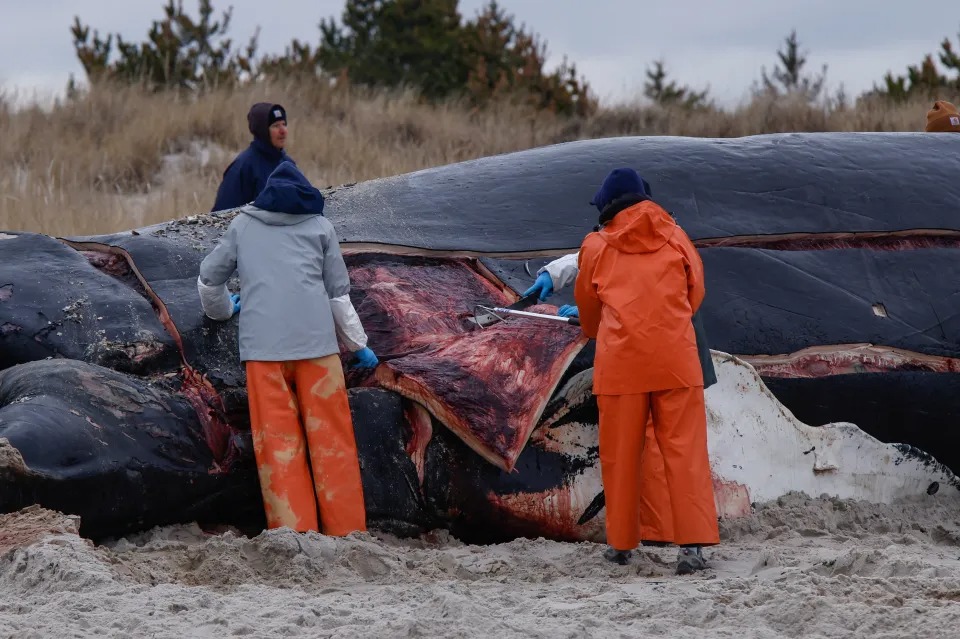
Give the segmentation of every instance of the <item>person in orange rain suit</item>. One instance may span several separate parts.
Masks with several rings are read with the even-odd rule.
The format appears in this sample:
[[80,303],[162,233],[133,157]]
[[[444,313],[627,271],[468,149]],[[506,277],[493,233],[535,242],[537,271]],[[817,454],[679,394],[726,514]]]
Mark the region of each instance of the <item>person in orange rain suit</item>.
[[686,574],[706,567],[701,546],[719,544],[719,531],[708,455],[703,380],[692,320],[705,295],[702,261],[691,241],[668,213],[644,194],[642,178],[631,168],[619,168],[607,175],[594,201],[605,203],[599,218],[600,229],[586,236],[580,248],[574,294],[584,335],[596,339],[593,389],[599,407],[601,472],[606,498],[607,559],[623,564],[641,540],[639,504],[642,490],[640,469],[648,417],[652,417],[654,433],[660,449],[672,511],[673,540],[679,547],[677,574]]
[[241,308],[237,295],[231,297],[225,283],[237,270],[244,303],[239,325],[240,360],[245,362],[253,444],[268,528],[288,527],[299,532],[320,530],[335,537],[366,530],[365,504],[353,426],[339,354],[338,338],[354,354],[362,367],[375,367],[379,361],[366,345],[367,339],[349,296],[350,282],[333,225],[323,215],[323,196],[290,161],[276,166],[256,199],[239,210],[217,247],[201,262],[198,286],[203,310],[210,319],[225,321]]
[[[651,415],[648,420],[643,451],[640,464],[640,479],[642,486],[639,503],[641,545],[665,546],[673,543],[672,507],[667,486],[663,461],[656,438]],[[545,301],[557,291],[574,282],[578,272],[579,252],[564,255],[538,269],[536,283],[523,293],[524,298],[536,293],[541,301]],[[705,389],[718,382],[704,328],[699,310],[693,314],[693,323]],[[599,191],[590,203],[601,211],[609,202],[607,193]],[[564,305],[559,308],[558,316],[579,316],[576,306]],[[641,178],[643,190],[639,195],[652,199],[652,190],[649,184]],[[618,559],[625,564],[629,558],[621,554]],[[620,196],[629,198],[631,194]]]

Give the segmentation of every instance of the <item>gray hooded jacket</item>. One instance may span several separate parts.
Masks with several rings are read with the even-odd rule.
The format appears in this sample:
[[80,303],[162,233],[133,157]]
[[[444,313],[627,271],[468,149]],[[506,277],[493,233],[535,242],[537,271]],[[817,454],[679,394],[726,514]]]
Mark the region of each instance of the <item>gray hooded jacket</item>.
[[333,225],[324,216],[271,212],[247,204],[230,224],[220,243],[201,263],[198,286],[204,311],[211,319],[224,320],[232,317],[233,307],[225,284],[236,269],[240,278],[242,306],[239,322],[239,349],[241,361],[287,361],[309,359],[339,353],[338,336],[349,350],[355,351],[366,346],[367,339],[349,297],[350,281]]

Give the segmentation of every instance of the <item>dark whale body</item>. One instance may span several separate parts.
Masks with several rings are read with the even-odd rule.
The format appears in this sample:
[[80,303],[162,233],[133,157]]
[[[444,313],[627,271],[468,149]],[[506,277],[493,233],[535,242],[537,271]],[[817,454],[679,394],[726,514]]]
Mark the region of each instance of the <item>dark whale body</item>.
[[[706,269],[707,296],[701,313],[711,347],[752,363],[773,392],[799,419],[815,425],[848,420],[884,442],[900,442],[928,451],[953,471],[960,471],[960,393],[960,294],[951,276],[959,257],[960,154],[950,136],[899,134],[789,134],[736,139],[626,138],[577,142],[476,160],[328,191],[326,213],[338,230],[344,251],[384,252],[474,260],[518,293],[529,286],[539,265],[577,248],[597,220],[588,200],[607,171],[615,166],[634,165],[700,248]],[[65,238],[14,232],[0,234],[0,513],[34,503],[81,515],[83,533],[95,539],[185,520],[257,530],[264,522],[250,445],[244,372],[236,354],[237,319],[220,324],[202,316],[196,290],[197,267],[230,221],[229,211],[109,235]],[[529,534],[574,539],[585,535],[549,514],[528,514],[544,496],[557,496],[596,464],[596,448],[571,454],[535,433],[509,474],[485,462],[433,417],[413,426],[411,402],[390,391],[357,385],[350,392],[370,524],[406,535],[442,526],[469,540],[488,541]],[[592,344],[572,361],[541,419],[543,425],[570,421],[570,381],[592,365]],[[578,402],[575,423],[595,423],[595,406]],[[550,302],[573,302],[569,288]]]

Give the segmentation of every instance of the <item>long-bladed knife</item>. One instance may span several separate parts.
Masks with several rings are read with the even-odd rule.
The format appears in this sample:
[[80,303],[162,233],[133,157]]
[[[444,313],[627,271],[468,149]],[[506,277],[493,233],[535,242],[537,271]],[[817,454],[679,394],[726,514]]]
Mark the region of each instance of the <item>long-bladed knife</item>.
[[[474,317],[468,318],[482,328],[489,326],[502,320],[503,318],[489,311],[479,313],[475,313]],[[521,298],[516,302],[508,307],[505,307],[509,310],[522,310],[530,307],[536,304],[538,300],[538,295],[536,292]]]

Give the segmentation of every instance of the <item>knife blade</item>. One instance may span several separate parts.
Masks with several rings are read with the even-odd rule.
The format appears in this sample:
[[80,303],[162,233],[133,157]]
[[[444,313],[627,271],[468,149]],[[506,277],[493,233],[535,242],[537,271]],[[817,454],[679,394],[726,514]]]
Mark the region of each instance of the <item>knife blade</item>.
[[[518,301],[506,308],[510,310],[523,310],[536,304],[538,300],[538,295],[536,292],[521,298]],[[502,318],[492,313],[482,313],[470,319],[479,326],[484,328],[502,320]]]

